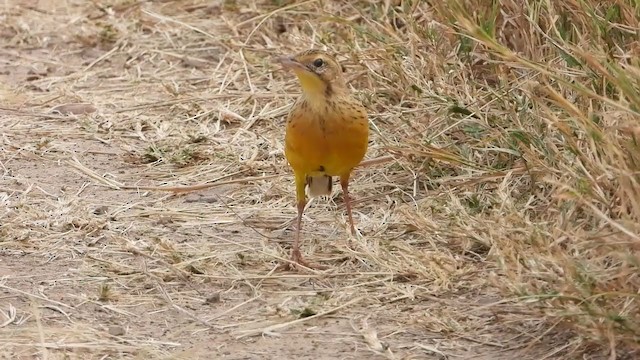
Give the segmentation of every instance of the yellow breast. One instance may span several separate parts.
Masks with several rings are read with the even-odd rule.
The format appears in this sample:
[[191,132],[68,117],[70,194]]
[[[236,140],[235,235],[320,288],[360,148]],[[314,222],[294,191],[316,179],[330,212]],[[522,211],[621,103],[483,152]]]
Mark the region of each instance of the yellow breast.
[[332,176],[338,176],[349,173],[353,168],[361,162],[367,149],[368,141],[368,122],[366,113],[362,105],[351,99],[339,99],[335,101],[316,104],[310,103],[302,98],[293,106],[288,119],[285,140],[285,154],[294,172],[312,176],[324,174]]

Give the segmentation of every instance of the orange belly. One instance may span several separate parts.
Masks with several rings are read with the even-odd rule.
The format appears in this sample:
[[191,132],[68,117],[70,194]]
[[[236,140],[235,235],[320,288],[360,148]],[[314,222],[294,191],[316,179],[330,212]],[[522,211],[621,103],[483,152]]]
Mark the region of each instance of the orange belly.
[[323,116],[311,111],[299,111],[293,110],[288,122],[285,139],[285,155],[294,172],[310,176],[325,174],[331,176],[339,176],[347,174],[362,161],[368,147],[368,122],[366,116],[358,118],[339,111],[327,113]]

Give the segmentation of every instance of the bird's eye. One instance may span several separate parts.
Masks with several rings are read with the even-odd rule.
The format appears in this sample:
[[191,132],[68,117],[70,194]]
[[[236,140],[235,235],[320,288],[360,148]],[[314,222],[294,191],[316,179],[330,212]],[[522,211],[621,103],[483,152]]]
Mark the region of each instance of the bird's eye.
[[323,59],[319,58],[314,61],[313,65],[318,68],[324,65],[324,63]]

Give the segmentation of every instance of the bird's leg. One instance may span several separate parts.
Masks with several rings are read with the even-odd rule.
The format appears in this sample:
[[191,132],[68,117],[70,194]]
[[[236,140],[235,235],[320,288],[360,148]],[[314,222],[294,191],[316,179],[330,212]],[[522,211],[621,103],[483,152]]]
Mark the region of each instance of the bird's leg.
[[294,243],[291,256],[291,260],[299,264],[304,264],[305,262],[300,251],[300,237],[302,222],[302,218],[306,204],[306,200],[303,197],[303,200],[297,202],[297,209],[298,213],[297,217],[295,235]]
[[[320,270],[327,269],[327,267],[322,265],[309,263],[308,261],[304,259],[300,250],[300,235],[302,224],[302,218],[303,214],[306,204],[306,200],[302,200],[297,203],[298,212],[294,243],[291,255],[291,262],[301,265],[310,269],[316,269]],[[289,264],[288,268],[293,270],[293,264]]]
[[[348,189],[350,173],[345,174],[340,177],[340,182],[342,187],[344,200],[350,225],[351,234],[355,237],[356,233],[352,215],[351,201]],[[350,246],[350,239],[349,244]]]
[[[295,234],[294,242],[291,254],[291,261],[300,265],[310,268],[315,268],[304,259],[300,250],[302,219],[306,203],[306,193],[305,189],[306,185],[306,174],[299,173],[295,173],[296,196],[297,204],[297,216]],[[291,269],[293,264],[289,263],[287,267]]]
[[295,172],[295,185],[296,189],[297,211],[297,217],[295,235],[293,247],[291,255],[291,260],[296,263],[303,265],[305,265],[305,262],[300,251],[300,242],[302,223],[302,219],[304,211],[306,204],[306,193],[305,189],[307,180],[306,178],[306,174],[298,172]]

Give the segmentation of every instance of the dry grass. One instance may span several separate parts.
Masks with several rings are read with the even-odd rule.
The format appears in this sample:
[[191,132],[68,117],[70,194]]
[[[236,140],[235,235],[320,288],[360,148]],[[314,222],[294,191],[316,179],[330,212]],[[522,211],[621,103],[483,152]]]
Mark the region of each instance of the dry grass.
[[[507,0],[488,7],[485,1],[446,2],[414,1],[221,1],[6,1],[0,7],[0,145],[0,203],[0,358],[64,358],[338,358],[482,358],[493,359],[636,358],[640,351],[640,194],[638,190],[640,95],[639,7],[631,1],[558,1]],[[394,154],[395,161],[358,169],[352,182],[358,228],[363,233],[349,250],[342,198],[337,192],[331,201],[314,200],[306,214],[303,249],[313,261],[329,265],[331,270],[294,273],[277,270],[291,246],[294,193],[290,172],[283,157],[283,117],[298,90],[296,82],[273,63],[274,56],[322,46],[341,55],[349,82],[370,112],[372,144],[367,158]],[[184,195],[153,189],[213,183]]]

